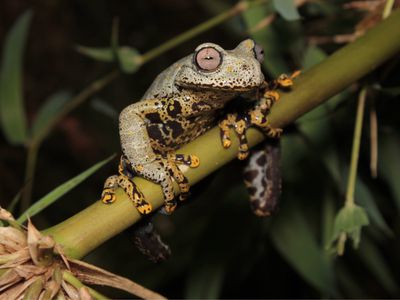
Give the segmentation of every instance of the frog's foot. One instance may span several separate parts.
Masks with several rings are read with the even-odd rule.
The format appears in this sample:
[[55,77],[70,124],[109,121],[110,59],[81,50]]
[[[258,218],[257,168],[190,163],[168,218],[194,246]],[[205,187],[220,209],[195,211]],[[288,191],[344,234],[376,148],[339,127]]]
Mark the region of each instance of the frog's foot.
[[118,176],[116,175],[114,175],[107,178],[104,184],[103,190],[101,196],[101,201],[105,204],[110,204],[116,201],[115,191],[118,186]]
[[125,192],[136,208],[141,214],[149,214],[152,210],[152,205],[145,200],[143,195],[136,186],[127,176],[123,175],[114,175],[107,178],[104,185],[103,191],[101,197],[101,201],[106,204],[110,204],[116,201],[115,191],[120,186]]
[[[188,193],[189,187],[187,181],[182,172],[177,166],[174,160],[168,158],[168,154],[166,157],[158,155],[155,160],[151,162],[144,165],[132,164],[131,167],[137,175],[155,183],[160,185],[164,196],[164,207],[162,212],[166,214],[170,214],[176,209],[177,205],[174,192],[173,179],[177,181],[180,187],[183,191],[183,193]],[[186,160],[188,163],[190,162]]]
[[222,144],[224,148],[229,148],[231,144],[230,133],[230,128],[233,128],[239,140],[239,146],[238,159],[243,160],[248,156],[249,152],[249,148],[246,135],[246,131],[248,127],[247,122],[242,118],[241,118],[236,114],[228,114],[225,119],[224,119],[219,123],[220,133]]
[[277,88],[281,87],[282,88],[288,88],[292,86],[293,84],[293,79],[299,76],[301,72],[302,71],[298,70],[289,75],[285,74],[282,74],[275,80]]
[[139,212],[140,213],[144,215],[150,214],[152,211],[152,205],[145,200],[144,196],[133,181],[129,178],[128,177],[123,175],[119,175],[118,178],[118,186],[120,186],[124,191],[127,195],[130,200],[134,203],[134,205]]

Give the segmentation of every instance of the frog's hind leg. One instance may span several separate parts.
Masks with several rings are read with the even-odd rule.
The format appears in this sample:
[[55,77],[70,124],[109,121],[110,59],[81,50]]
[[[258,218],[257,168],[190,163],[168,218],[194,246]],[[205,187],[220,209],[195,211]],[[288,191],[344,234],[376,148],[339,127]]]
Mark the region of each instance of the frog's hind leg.
[[266,139],[261,146],[252,151],[252,153],[246,164],[244,171],[244,181],[249,194],[251,207],[254,213],[259,216],[268,216],[277,210],[281,191],[280,146],[279,140]]

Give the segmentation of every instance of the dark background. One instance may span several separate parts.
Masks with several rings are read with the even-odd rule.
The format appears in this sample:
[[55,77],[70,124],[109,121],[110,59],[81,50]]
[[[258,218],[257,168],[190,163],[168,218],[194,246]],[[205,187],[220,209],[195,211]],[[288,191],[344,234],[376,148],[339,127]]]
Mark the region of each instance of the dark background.
[[[241,179],[241,163],[234,162],[224,167],[194,188],[190,202],[170,217],[158,216],[155,224],[174,253],[167,262],[156,265],[146,261],[123,234],[112,239],[88,256],[87,260],[101,267],[134,280],[171,298],[303,298],[326,297],[399,297],[399,220],[400,195],[398,185],[400,144],[398,140],[399,106],[398,97],[382,92],[371,92],[367,106],[361,151],[356,201],[366,208],[371,220],[371,211],[380,215],[382,223],[373,222],[364,230],[359,251],[348,246],[344,257],[335,257],[325,247],[333,222],[334,215],[343,205],[347,171],[350,159],[358,85],[353,85],[322,108],[300,120],[286,131],[283,154],[284,191],[279,215],[264,220],[251,214]],[[5,36],[17,18],[29,8],[34,12],[24,57],[23,92],[28,119],[31,123],[41,106],[50,95],[65,90],[76,94],[94,80],[107,73],[114,66],[90,59],[76,52],[74,46],[109,47],[113,19],[118,16],[120,25],[119,44],[134,47],[142,54],[234,5],[234,1],[186,1],[182,0],[112,1],[78,1],[74,0],[42,1],[0,0],[0,46],[4,45]],[[120,110],[140,98],[157,74],[175,61],[191,52],[199,44],[210,40],[230,50],[246,37],[249,21],[254,15],[249,15],[245,19],[238,17],[203,33],[165,53],[143,66],[135,74],[124,74],[67,116],[44,142],[39,154],[32,199],[38,199],[65,181],[113,153],[120,152],[116,118]],[[265,72],[271,76],[284,65],[285,70],[305,69],[343,45],[331,41],[335,35],[353,32],[366,13],[342,8],[343,1],[321,1],[300,7],[301,20],[290,22],[278,16],[269,29],[275,34],[273,39],[264,39],[268,33],[258,32],[256,36],[280,57],[276,60],[268,57]],[[116,159],[34,219],[36,225],[42,229],[58,223],[81,210],[99,198],[104,180],[116,170]],[[24,184],[25,148],[12,146],[0,135],[0,204],[5,208]],[[378,179],[371,178],[369,170],[369,113],[373,98],[378,115],[380,151]],[[364,79],[361,84],[399,87],[399,56]],[[112,297],[128,297],[123,292],[100,290]],[[316,46],[312,42],[315,36],[328,38],[324,43]],[[332,164],[339,175],[332,175]]]

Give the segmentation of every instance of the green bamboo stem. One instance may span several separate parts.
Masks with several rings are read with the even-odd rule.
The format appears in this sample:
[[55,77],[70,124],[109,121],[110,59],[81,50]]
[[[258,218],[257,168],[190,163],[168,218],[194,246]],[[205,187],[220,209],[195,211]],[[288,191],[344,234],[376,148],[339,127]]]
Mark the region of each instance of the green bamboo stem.
[[[280,102],[275,105],[270,116],[271,125],[277,127],[283,127],[328,99],[370,72],[389,58],[400,51],[400,12],[399,10],[355,42],[342,48],[324,61],[299,77],[296,82],[292,92],[283,95]],[[45,233],[51,234],[64,248],[66,254],[71,257],[81,258],[110,238],[137,222],[141,217],[123,192],[119,190],[117,194],[117,201],[111,205],[105,205],[98,201],[77,214],[57,225],[46,230]],[[218,128],[214,128],[202,136],[179,150],[180,153],[195,154],[201,159],[199,168],[185,170],[185,174],[192,185],[196,183],[223,165],[236,158],[238,145],[237,139],[233,139],[232,147],[223,150],[220,141]],[[147,200],[156,208],[162,205],[162,196],[160,187],[140,178],[134,178],[135,182],[144,194]],[[252,128],[248,133],[248,139],[251,147],[263,140],[263,134]]]

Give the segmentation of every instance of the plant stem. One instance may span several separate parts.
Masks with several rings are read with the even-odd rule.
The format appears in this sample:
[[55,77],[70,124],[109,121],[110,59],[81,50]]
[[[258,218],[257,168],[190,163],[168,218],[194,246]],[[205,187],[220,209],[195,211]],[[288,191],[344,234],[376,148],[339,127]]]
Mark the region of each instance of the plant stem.
[[[353,43],[344,47],[310,70],[298,77],[291,93],[283,94],[280,101],[274,106],[269,117],[271,125],[275,127],[282,127],[294,121],[300,116],[309,111],[373,70],[392,56],[400,51],[400,11],[395,11],[384,21]],[[57,242],[63,245],[65,253],[69,256],[79,258],[87,254],[104,242],[137,222],[141,217],[122,190],[117,189],[117,202],[107,206],[98,201],[77,214],[57,225],[46,230],[45,233],[52,235]],[[221,145],[218,127],[214,128],[179,150],[179,153],[198,155],[201,161],[199,168],[183,170],[191,185],[192,185],[223,165],[236,158],[238,149],[238,142],[236,138],[232,140],[232,146],[228,149],[224,149]],[[161,190],[159,186],[140,178],[135,178],[134,182],[144,194],[145,198],[156,208],[160,207],[163,203]],[[263,140],[263,136],[257,129],[249,129],[247,136],[251,147]]]
[[359,155],[361,139],[363,120],[367,90],[366,88],[363,88],[359,94],[356,117],[355,126],[354,130],[352,151],[351,160],[348,178],[346,195],[345,202],[345,206],[349,206],[354,205],[354,194],[357,174]]

